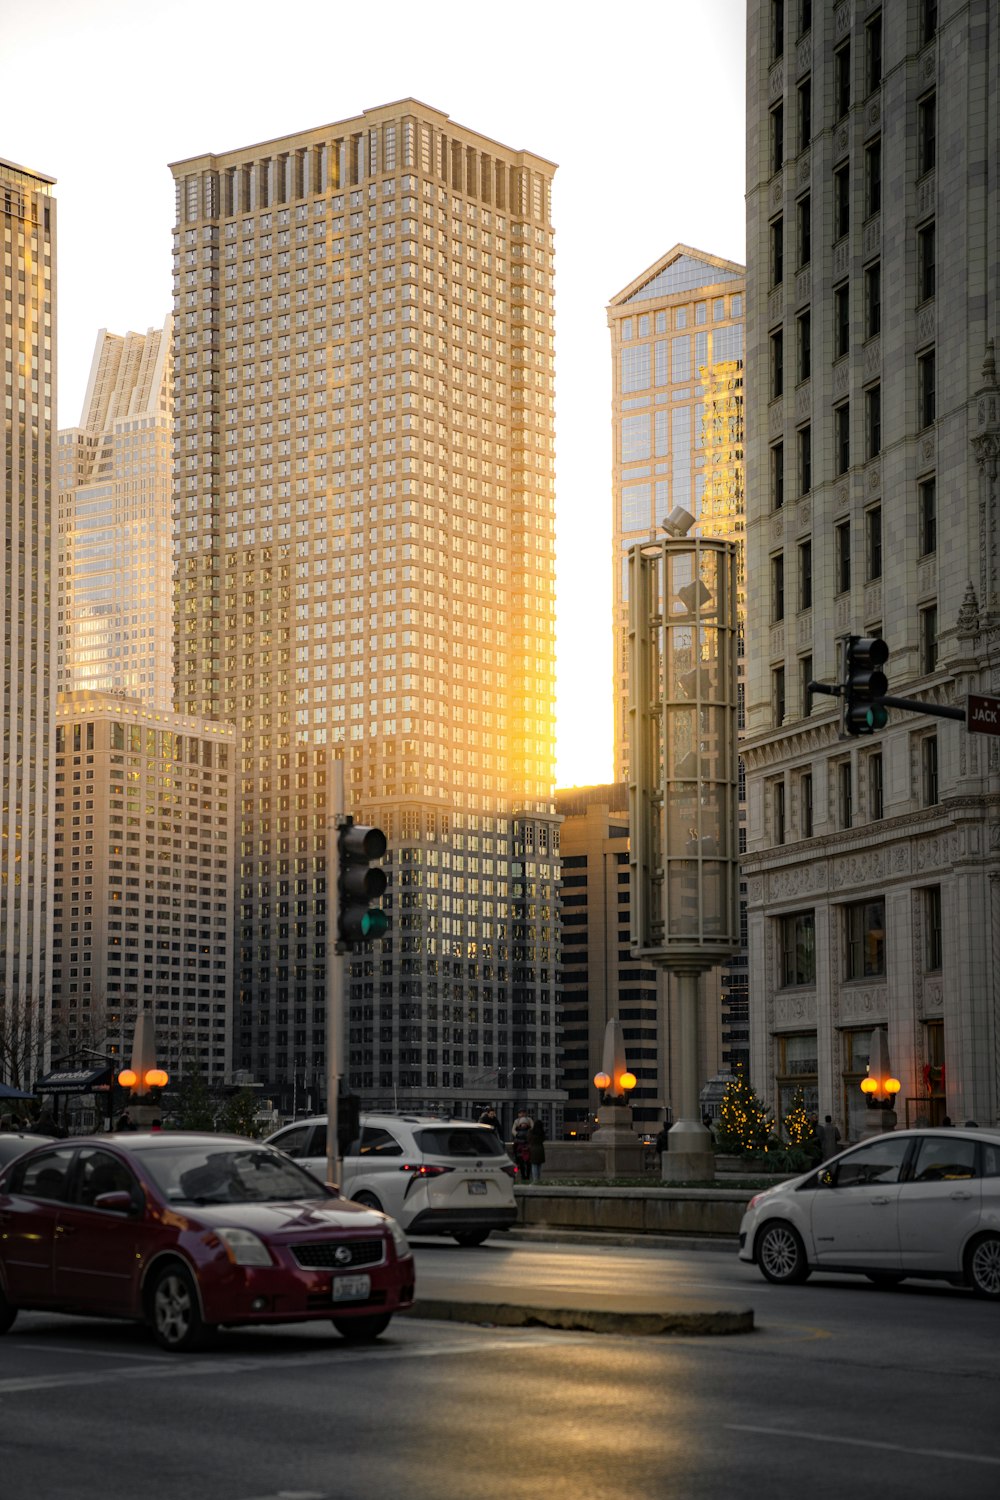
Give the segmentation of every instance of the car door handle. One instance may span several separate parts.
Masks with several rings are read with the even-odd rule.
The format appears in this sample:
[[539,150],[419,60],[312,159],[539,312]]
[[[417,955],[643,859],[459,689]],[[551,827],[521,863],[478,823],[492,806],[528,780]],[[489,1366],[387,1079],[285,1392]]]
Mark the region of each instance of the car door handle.
[[950,1196],[953,1200],[960,1201],[966,1201],[972,1199],[972,1194],[966,1191],[957,1190],[951,1193]]
[[61,1223],[57,1227],[56,1233],[60,1236],[67,1236],[76,1232],[75,1227],[65,1225]]
[[874,1197],[869,1200],[873,1206],[885,1206],[890,1203],[890,1199],[887,1197]]

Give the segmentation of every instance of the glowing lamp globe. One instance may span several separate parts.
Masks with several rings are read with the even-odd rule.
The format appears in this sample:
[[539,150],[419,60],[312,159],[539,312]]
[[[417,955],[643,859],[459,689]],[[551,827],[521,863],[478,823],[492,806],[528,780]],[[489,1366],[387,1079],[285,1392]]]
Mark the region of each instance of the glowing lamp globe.
[[888,1078],[885,1082],[885,1089],[888,1094],[894,1095],[901,1091],[901,1084],[899,1080],[895,1078]]
[[602,1071],[595,1074],[593,1080],[595,1087],[600,1090],[607,1090],[611,1084],[611,1076],[607,1073]]
[[144,1081],[147,1087],[164,1087],[168,1081],[168,1076],[167,1071],[157,1068],[147,1070],[144,1076]]
[[138,1081],[138,1076],[135,1071],[128,1069],[124,1069],[118,1073],[117,1080],[120,1085],[125,1088],[134,1088]]
[[878,1085],[876,1079],[869,1077],[863,1078],[860,1085],[862,1092],[869,1094],[873,1094],[877,1091]]
[[636,1085],[637,1080],[634,1074],[630,1072],[624,1072],[620,1077],[620,1082],[621,1088],[627,1091],[633,1089]]

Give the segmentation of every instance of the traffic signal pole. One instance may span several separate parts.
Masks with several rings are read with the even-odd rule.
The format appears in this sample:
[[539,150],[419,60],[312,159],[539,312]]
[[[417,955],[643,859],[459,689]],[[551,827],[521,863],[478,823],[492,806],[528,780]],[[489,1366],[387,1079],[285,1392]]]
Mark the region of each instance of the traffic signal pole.
[[[872,701],[888,707],[892,707],[930,716],[955,720],[965,723],[967,719],[967,710],[947,705],[932,704],[916,699],[885,694]],[[844,696],[845,689],[843,684],[828,684],[812,681],[807,684],[809,693],[819,693],[837,697]]]
[[326,1179],[329,1186],[340,1186],[342,1163],[339,1152],[338,1108],[343,1046],[344,980],[344,946],[339,939],[340,830],[345,821],[344,760],[337,757],[333,759],[332,807],[327,823],[326,942],[326,1085],[327,1102]]

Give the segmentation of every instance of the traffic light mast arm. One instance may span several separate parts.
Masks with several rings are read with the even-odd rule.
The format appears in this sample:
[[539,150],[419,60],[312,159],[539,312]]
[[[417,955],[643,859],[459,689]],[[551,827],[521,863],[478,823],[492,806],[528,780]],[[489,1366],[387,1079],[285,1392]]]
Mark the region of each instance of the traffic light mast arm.
[[[966,710],[946,705],[929,704],[917,699],[886,694],[874,700],[883,706],[897,708],[925,715],[966,722]],[[819,693],[842,698],[845,692],[844,683],[828,684],[811,681],[807,686],[809,693]]]

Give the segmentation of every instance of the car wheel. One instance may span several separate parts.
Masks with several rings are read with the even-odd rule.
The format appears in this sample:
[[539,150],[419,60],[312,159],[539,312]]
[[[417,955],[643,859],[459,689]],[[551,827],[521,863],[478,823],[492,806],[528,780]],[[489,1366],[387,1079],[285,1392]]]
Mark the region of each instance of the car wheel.
[[160,1346],[172,1352],[190,1352],[203,1348],[210,1340],[215,1328],[203,1322],[194,1281],[188,1269],[176,1263],[163,1267],[154,1277],[150,1293],[149,1304],[154,1337]]
[[885,1290],[893,1289],[899,1286],[905,1278],[901,1273],[887,1272],[867,1272],[865,1277],[877,1288]]
[[381,1314],[363,1317],[341,1317],[332,1319],[333,1324],[338,1333],[346,1340],[353,1343],[365,1343],[374,1341],[386,1330],[391,1320],[391,1314]]
[[363,1206],[379,1212],[383,1212],[382,1204],[375,1195],[367,1191],[362,1191],[353,1196],[353,1201]]
[[992,1234],[981,1237],[973,1244],[968,1253],[966,1266],[968,1282],[975,1294],[981,1297],[1000,1301],[1000,1236]]
[[757,1262],[765,1279],[775,1284],[791,1284],[804,1282],[810,1273],[801,1236],[793,1227],[784,1221],[770,1221],[764,1225],[757,1238],[756,1253]]
[[8,1300],[2,1287],[0,1287],[0,1335],[5,1334],[13,1325],[17,1316],[17,1309]]
[[467,1247],[475,1247],[484,1243],[488,1238],[491,1231],[487,1229],[473,1229],[471,1230],[463,1230],[454,1232],[453,1237],[460,1246]]

